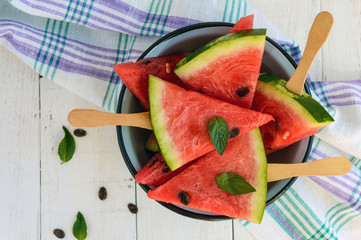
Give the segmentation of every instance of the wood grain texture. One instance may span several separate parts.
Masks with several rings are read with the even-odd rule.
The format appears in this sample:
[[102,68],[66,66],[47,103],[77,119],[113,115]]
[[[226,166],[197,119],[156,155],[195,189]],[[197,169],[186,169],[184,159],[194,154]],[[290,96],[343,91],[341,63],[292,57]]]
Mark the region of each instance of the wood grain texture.
[[[0,198],[0,239],[55,239],[52,232],[54,228],[62,228],[66,234],[66,239],[73,239],[71,230],[77,211],[82,212],[88,224],[88,239],[212,239],[252,239],[256,236],[264,240],[268,236],[257,236],[257,231],[263,225],[251,224],[245,228],[240,221],[208,222],[190,219],[176,214],[147,198],[143,190],[136,186],[123,161],[118,149],[114,126],[96,129],[87,129],[88,135],[83,138],[75,138],[77,149],[72,160],[62,166],[57,155],[57,146],[63,136],[62,124],[73,130],[67,123],[66,115],[73,108],[97,108],[91,104],[44,79],[41,82],[41,122],[39,118],[39,83],[34,72],[6,50],[0,49],[0,128],[2,132],[0,139],[1,166],[0,171],[0,189],[4,197]],[[357,0],[342,1],[334,0],[314,0],[310,1],[298,0],[289,1],[279,0],[248,0],[272,22],[298,43],[304,49],[307,39],[307,34],[317,13],[322,10],[328,10],[334,17],[334,26],[330,36],[312,66],[310,73],[313,80],[323,80],[327,81],[361,79],[361,2]],[[97,195],[101,185],[107,188],[108,198],[102,202]],[[129,202],[138,204],[139,211],[137,215],[131,214],[126,207]],[[40,155],[41,157],[41,186],[40,183]]]
[[40,239],[40,145],[39,112],[39,81],[36,74],[16,57],[1,46],[0,51],[0,128],[1,132],[0,137],[0,189],[1,193],[0,202],[0,239]]
[[[41,160],[41,169],[42,173],[41,180],[41,198],[42,215],[41,219],[43,239],[53,239],[53,229],[62,228],[71,240],[72,236],[72,226],[75,220],[77,212],[81,211],[85,218],[88,226],[88,239],[136,239],[136,216],[128,211],[128,203],[135,203],[135,183],[124,163],[118,147],[115,127],[106,127],[94,129],[85,129],[88,134],[84,137],[75,137],[76,149],[74,156],[69,162],[62,164],[57,153],[58,145],[65,134],[62,129],[63,124],[72,132],[76,129],[71,127],[67,121],[67,115],[73,108],[86,108],[99,109],[94,105],[70,92],[59,87],[47,79],[42,79],[40,91],[41,97]],[[107,199],[102,201],[98,197],[98,192],[101,186],[106,187],[108,195]]]
[[[307,41],[308,33],[316,16],[321,10],[320,0],[314,0],[310,1],[298,0],[289,1],[279,0],[268,0],[267,2],[260,0],[248,0],[252,5],[268,18],[271,22],[285,33],[297,43],[299,44],[302,50],[304,50]],[[309,74],[314,81],[322,81],[322,54],[319,53],[316,57],[311,67]]]
[[197,220],[182,216],[167,209],[155,201],[148,198],[143,190],[137,185],[137,198],[139,209],[137,220],[138,235],[137,236],[137,240],[181,240],[186,239],[209,240],[229,240],[233,239],[232,228],[232,220],[214,222],[208,221]]
[[91,127],[114,126],[118,125],[123,126],[130,126],[148,129],[151,130],[153,129],[151,124],[149,112],[134,113],[128,114],[109,113],[109,112],[95,110],[93,109],[73,109],[68,115],[68,121],[72,126],[77,127]]
[[323,48],[324,81],[344,81],[356,79],[361,79],[361,5],[361,1],[357,0],[349,1],[327,0],[322,0],[321,3],[322,10],[329,11],[334,17],[334,26],[328,40]]
[[314,21],[308,34],[308,39],[301,59],[294,73],[287,83],[285,87],[290,91],[300,96],[301,96],[303,91],[306,78],[315,58],[323,45],[326,41],[332,29],[333,23],[333,18],[331,14],[326,11],[321,11],[316,17]]

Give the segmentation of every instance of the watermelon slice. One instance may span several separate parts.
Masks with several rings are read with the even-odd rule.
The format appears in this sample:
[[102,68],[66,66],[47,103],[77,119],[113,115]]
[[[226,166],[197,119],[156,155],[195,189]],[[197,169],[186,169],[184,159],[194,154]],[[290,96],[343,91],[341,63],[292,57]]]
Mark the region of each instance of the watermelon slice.
[[176,54],[176,55],[156,57],[152,58],[145,59],[135,62],[129,62],[118,64],[113,67],[114,71],[119,75],[121,80],[127,87],[138,99],[145,110],[149,110],[148,97],[148,75],[150,74],[158,77],[167,81],[173,82],[178,85],[182,85],[182,83],[178,77],[174,73],[174,69],[177,63],[187,55],[184,54]]
[[193,161],[186,164],[179,168],[174,171],[171,171],[160,153],[156,153],[154,157],[150,159],[146,165],[140,170],[139,170],[135,176],[136,182],[141,184],[158,186],[164,183],[175,176],[186,168],[193,163]]
[[230,31],[229,33],[232,33],[244,30],[253,29],[254,15],[248,15],[248,16],[240,18],[239,20]]
[[154,133],[151,133],[148,138],[145,146],[146,149],[153,152],[159,152],[158,143],[157,145],[156,139]]
[[214,40],[190,54],[179,62],[176,67],[174,72],[178,75],[188,89],[198,91],[219,99],[247,108],[251,107],[259,73],[262,59],[266,35],[266,29],[251,29],[237,32],[220,37]]
[[267,154],[276,151],[289,145],[301,139],[315,134],[318,130],[334,121],[334,120],[320,104],[305,92],[300,96],[292,93],[285,88],[286,81],[270,74],[263,73],[259,75],[259,80],[252,108],[254,110],[269,114],[273,116],[275,121],[270,122],[260,128],[262,133],[264,143]]
[[[259,129],[254,130],[241,136],[228,144],[227,148],[222,156],[214,151],[201,158],[182,172],[155,189],[148,192],[148,197],[152,199],[178,205],[184,205],[179,196],[181,192],[186,193],[189,199],[189,203],[185,206],[192,208],[241,219],[257,223],[261,222],[265,207],[267,191],[267,162]],[[215,180],[217,176],[224,172],[229,172],[237,174],[241,176],[255,188],[256,192],[239,195],[233,195],[220,189]]]
[[171,170],[175,170],[186,163],[199,157],[215,149],[211,141],[208,130],[208,124],[216,116],[224,119],[228,125],[231,132],[236,132],[235,138],[272,120],[272,116],[247,109],[231,104],[222,101],[200,93],[192,91],[188,91],[174,84],[162,80],[156,77],[150,75],[149,80],[149,90],[150,116],[153,129],[160,150],[164,158]]

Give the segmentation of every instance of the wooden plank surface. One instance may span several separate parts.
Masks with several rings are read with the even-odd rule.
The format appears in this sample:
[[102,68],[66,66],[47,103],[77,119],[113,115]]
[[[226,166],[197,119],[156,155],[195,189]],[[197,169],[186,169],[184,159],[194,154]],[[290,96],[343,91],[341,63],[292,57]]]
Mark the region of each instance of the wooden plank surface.
[[137,218],[138,233],[137,238],[139,240],[170,240],[168,239],[177,240],[189,239],[210,240],[229,240],[233,239],[232,228],[232,220],[214,222],[198,220],[179,215],[167,209],[156,202],[148,198],[143,190],[138,185],[137,190],[137,200],[139,208],[139,212]]
[[[57,153],[59,143],[64,135],[62,125],[66,126],[71,133],[75,129],[68,124],[67,115],[73,108],[82,108],[99,109],[94,105],[70,92],[54,84],[49,79],[41,79],[40,87],[41,103],[41,169],[42,173],[41,180],[41,198],[42,215],[41,219],[43,239],[51,239],[53,235],[53,229],[60,228],[64,230],[67,235],[72,236],[72,227],[78,211],[82,212],[88,225],[88,239],[136,239],[136,216],[128,210],[128,203],[136,203],[135,194],[135,182],[128,171],[122,159],[117,142],[115,127],[109,127],[86,129],[87,133],[86,137],[75,137],[76,149],[74,156],[69,162],[62,164]],[[98,191],[101,186],[107,188],[108,198],[102,201],[98,197]]]
[[0,47],[0,128],[1,132],[0,137],[0,189],[1,193],[0,202],[0,239],[40,239],[40,142],[39,115],[39,81],[35,72],[20,61],[4,48]]
[[[276,26],[285,33],[297,43],[299,44],[301,49],[304,50],[307,41],[308,33],[311,27],[315,17],[320,12],[320,0],[307,1],[299,0],[287,1],[287,3],[282,0],[268,0],[266,5],[264,0],[250,0],[249,2],[252,4]],[[309,74],[314,81],[322,81],[322,52],[320,51],[311,67]]]
[[334,26],[327,43],[324,47],[323,54],[323,63],[324,81],[344,81],[356,79],[361,79],[361,1],[357,0],[353,1],[321,0],[322,9],[331,12],[334,17]]
[[[77,145],[76,153],[71,161],[62,165],[57,155],[57,147],[63,136],[62,125],[69,127],[66,120],[67,113],[74,108],[98,108],[73,94],[53,84],[48,79],[42,79],[39,86],[36,73],[26,66],[17,58],[0,47],[0,128],[3,132],[0,136],[0,152],[2,157],[0,165],[0,189],[4,197],[0,198],[0,239],[55,239],[52,232],[54,228],[61,228],[66,232],[66,239],[74,239],[71,232],[77,211],[82,211],[88,224],[88,239],[239,239],[255,239],[252,233],[247,231],[239,221],[209,222],[196,220],[177,215],[148,198],[141,188],[136,186],[123,161],[116,140],[115,128],[111,127],[95,129],[87,129],[88,135],[83,138],[75,138]],[[335,19],[335,24],[329,39],[317,57],[311,69],[311,77],[315,80],[329,81],[361,79],[361,3],[357,0],[344,1],[330,0],[305,1],[301,0],[288,1],[278,0],[250,0],[251,3],[275,24],[304,48],[307,40],[307,34],[315,16],[321,10],[331,11]],[[108,198],[104,201],[99,200],[97,194],[102,185],[108,190]],[[137,203],[139,210],[137,215],[131,214],[127,208],[127,203]],[[41,107],[41,120],[39,117]]]

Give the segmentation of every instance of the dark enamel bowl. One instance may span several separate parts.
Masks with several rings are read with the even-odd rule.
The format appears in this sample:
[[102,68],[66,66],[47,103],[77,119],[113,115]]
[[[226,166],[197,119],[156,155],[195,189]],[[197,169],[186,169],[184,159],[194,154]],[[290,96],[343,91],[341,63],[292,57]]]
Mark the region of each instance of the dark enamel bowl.
[[[210,23],[202,23],[189,26],[176,30],[168,34],[157,41],[152,45],[142,54],[138,60],[145,58],[179,53],[190,52],[212,40],[222,35],[227,34],[234,24],[229,23],[225,23],[214,22]],[[148,136],[151,132],[143,129],[131,127],[122,127],[118,126],[117,131],[119,146],[126,165],[133,176],[144,166],[151,157],[151,153],[146,150],[144,146]],[[267,37],[265,45],[265,49],[262,62],[261,72],[267,72],[285,79],[289,79],[295,70],[297,65],[289,55],[275,42]],[[288,147],[267,156],[268,163],[298,163],[306,161],[311,148],[313,137],[308,137]],[[207,220],[225,220],[231,218],[180,206],[159,202],[165,207],[173,211],[182,215],[198,219]],[[119,98],[117,113],[134,113],[143,111],[137,99],[131,94],[127,88],[123,85]],[[270,183],[268,184],[267,201],[267,205],[271,203],[281,196],[294,182],[297,178],[292,178]],[[150,188],[149,186],[140,184],[144,191],[148,192]],[[306,91],[310,94],[308,87],[305,86]]]

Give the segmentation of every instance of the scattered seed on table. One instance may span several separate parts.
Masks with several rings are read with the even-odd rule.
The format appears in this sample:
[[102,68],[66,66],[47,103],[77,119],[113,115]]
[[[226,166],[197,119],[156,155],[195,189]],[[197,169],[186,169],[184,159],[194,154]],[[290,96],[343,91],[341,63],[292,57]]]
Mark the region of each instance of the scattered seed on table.
[[101,187],[99,190],[98,195],[100,200],[105,200],[107,197],[107,191],[105,187]]
[[55,236],[61,239],[65,237],[65,234],[63,230],[59,229],[55,229],[53,232]]
[[81,129],[75,129],[74,131],[74,135],[78,137],[82,137],[87,135],[87,132],[85,130]]
[[137,206],[131,203],[129,203],[128,206],[129,211],[134,214],[135,214],[139,211],[138,210]]

